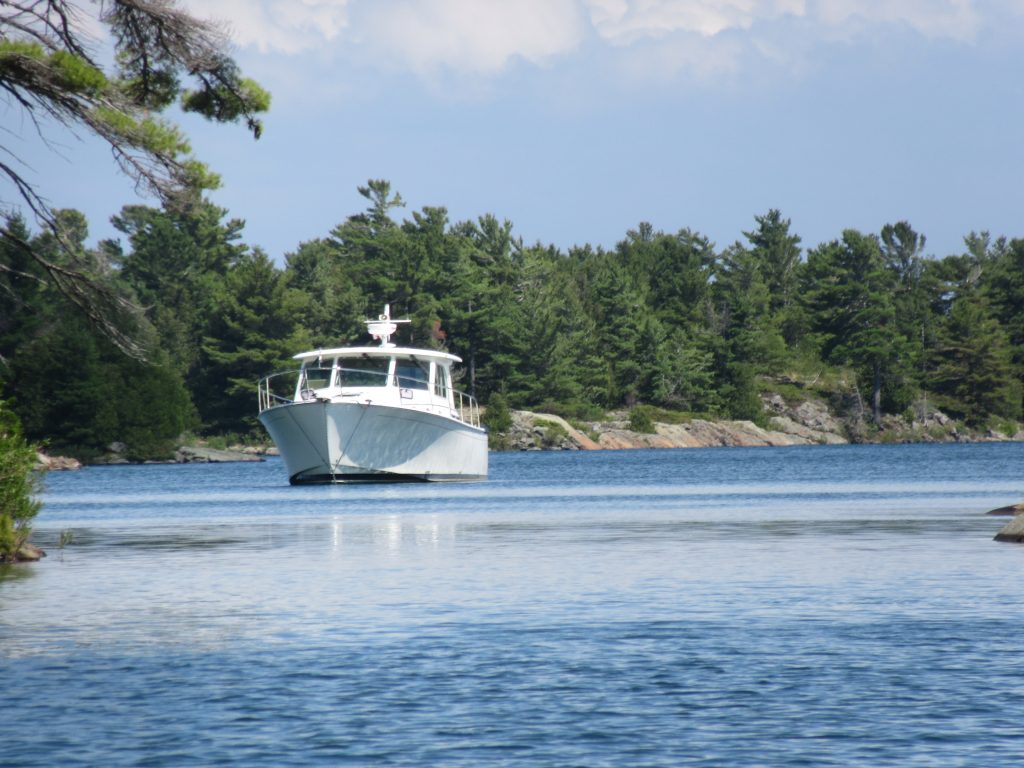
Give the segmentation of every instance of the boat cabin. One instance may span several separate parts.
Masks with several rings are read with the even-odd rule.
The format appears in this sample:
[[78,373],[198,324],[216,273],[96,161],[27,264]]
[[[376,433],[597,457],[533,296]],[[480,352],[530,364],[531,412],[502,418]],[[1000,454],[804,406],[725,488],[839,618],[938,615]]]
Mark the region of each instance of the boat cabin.
[[386,304],[384,312],[376,319],[367,321],[368,333],[382,344],[376,347],[349,347],[308,351],[293,356],[302,363],[300,370],[278,373],[261,379],[258,388],[260,414],[271,408],[310,402],[383,406],[434,414],[480,427],[480,413],[475,398],[452,388],[451,367],[462,359],[442,351],[397,346],[389,342],[399,323],[410,321],[390,318],[390,307]]
[[353,402],[411,408],[462,420],[461,399],[452,388],[451,365],[462,360],[456,356],[439,351],[394,347],[365,347],[308,351],[294,357],[302,363],[294,395],[295,402],[316,400],[334,402]]

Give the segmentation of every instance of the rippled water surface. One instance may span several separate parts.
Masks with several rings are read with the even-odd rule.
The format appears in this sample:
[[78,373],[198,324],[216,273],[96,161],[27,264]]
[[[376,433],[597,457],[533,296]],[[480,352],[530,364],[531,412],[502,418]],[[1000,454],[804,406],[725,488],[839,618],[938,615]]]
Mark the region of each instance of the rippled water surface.
[[[491,480],[467,485],[289,487],[279,460],[258,464],[113,467],[50,475],[35,540],[50,552],[42,563],[0,569],[0,670],[4,699],[0,727],[0,763],[14,765],[337,765],[428,766],[1019,765],[1024,755],[1024,612],[1021,605],[1024,548],[991,541],[1006,519],[985,517],[985,510],[1024,499],[1024,444],[735,449],[491,455]],[[73,534],[72,544],[59,548],[61,530]]]

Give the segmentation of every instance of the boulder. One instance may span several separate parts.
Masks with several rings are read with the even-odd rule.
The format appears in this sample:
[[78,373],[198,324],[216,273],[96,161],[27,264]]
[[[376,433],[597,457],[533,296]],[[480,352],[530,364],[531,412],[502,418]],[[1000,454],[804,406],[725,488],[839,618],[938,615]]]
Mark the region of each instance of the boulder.
[[994,509],[986,513],[987,515],[998,516],[1015,516],[1024,513],[1024,502]]
[[60,456],[50,456],[41,452],[37,452],[36,470],[52,471],[75,470],[81,469],[81,462],[75,458]]
[[264,461],[263,457],[259,455],[240,451],[223,450],[197,446],[184,446],[177,449],[175,458],[178,463],[207,463]]
[[790,412],[790,417],[796,422],[817,432],[831,433],[837,435],[842,435],[844,430],[842,425],[831,413],[826,405],[819,401],[806,401]]
[[16,555],[16,561],[31,562],[37,561],[46,556],[45,552],[37,546],[26,542],[22,544]]
[[994,540],[998,541],[1014,543],[1024,543],[1024,515],[1016,516],[995,535]]
[[[509,447],[515,450],[594,450],[603,447],[592,440],[585,434],[571,425],[562,417],[552,414],[537,413],[526,411],[512,411],[512,426],[508,433],[509,439]],[[565,432],[564,436],[559,435],[548,426],[536,423],[540,421],[556,424]]]
[[771,416],[769,423],[773,430],[788,435],[787,444],[847,444],[846,430],[842,422],[834,416],[826,404],[819,400],[807,400],[791,408],[780,394],[768,393],[761,397],[765,409]]
[[100,465],[104,466],[109,465],[126,465],[132,463],[131,461],[122,455],[109,453],[101,456],[95,457],[89,460],[89,463],[93,465]]
[[769,420],[769,424],[775,432],[783,433],[791,438],[791,444],[844,444],[848,441],[834,432],[814,429],[796,421],[787,416],[774,416]]

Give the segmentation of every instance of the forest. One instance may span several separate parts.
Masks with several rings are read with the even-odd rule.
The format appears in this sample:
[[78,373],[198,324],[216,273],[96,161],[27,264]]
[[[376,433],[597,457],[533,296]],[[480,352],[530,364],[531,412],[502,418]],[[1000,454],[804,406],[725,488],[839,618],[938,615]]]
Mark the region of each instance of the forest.
[[[402,217],[403,200],[386,180],[372,180],[359,189],[367,205],[318,238],[301,242],[279,264],[260,248],[245,243],[244,223],[204,199],[186,210],[128,205],[111,220],[120,236],[88,247],[88,221],[76,210],[55,211],[63,248],[52,231],[33,232],[17,213],[6,218],[0,246],[0,394],[20,417],[26,438],[46,443],[50,450],[89,459],[122,441],[134,460],[167,456],[183,435],[264,441],[256,419],[256,383],[261,376],[291,367],[289,357],[302,350],[366,342],[363,321],[390,303],[393,316],[410,318],[398,342],[446,349],[464,359],[457,386],[483,402],[585,418],[638,405],[715,418],[765,420],[760,393],[798,387],[840,393],[870,429],[878,429],[882,416],[936,408],[975,428],[1020,420],[1024,369],[1024,240],[967,233],[962,254],[926,256],[926,237],[903,220],[883,226],[876,234],[849,229],[807,251],[780,210],[752,216],[751,228],[723,248],[689,227],[665,233],[642,221],[610,249],[582,245],[565,251],[517,236],[511,222],[487,213],[474,221],[451,222],[445,207],[426,207]],[[26,242],[59,266],[70,242],[92,278],[143,310],[129,331],[143,353],[130,355],[87,319],[13,242]]]

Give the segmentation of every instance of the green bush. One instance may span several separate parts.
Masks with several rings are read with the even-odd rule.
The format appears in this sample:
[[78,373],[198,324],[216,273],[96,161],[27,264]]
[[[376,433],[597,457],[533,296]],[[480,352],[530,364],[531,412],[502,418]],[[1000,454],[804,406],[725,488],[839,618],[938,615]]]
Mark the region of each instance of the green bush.
[[605,416],[605,411],[598,405],[576,401],[570,402],[557,402],[550,400],[546,400],[539,405],[530,409],[542,413],[547,413],[559,416],[567,420],[573,419],[591,421],[601,421]]
[[501,393],[494,393],[490,397],[482,419],[483,423],[491,433],[503,433],[508,432],[512,425],[512,418],[507,398]]
[[569,422],[573,428],[589,437],[593,442],[598,442],[600,435],[589,423],[576,419],[569,419]]
[[548,448],[564,443],[569,437],[569,433],[562,424],[546,419],[538,418],[533,421],[534,427],[540,427],[545,431],[542,440],[543,447]]
[[665,424],[671,424],[676,425],[689,423],[693,420],[694,416],[693,412],[666,409],[649,406],[642,406],[646,408],[653,421]]
[[36,461],[36,447],[26,442],[22,435],[20,421],[5,402],[0,401],[0,562],[13,562],[31,532],[31,523],[42,505],[34,496],[39,491],[40,475],[34,469]]
[[651,409],[647,406],[639,405],[630,410],[629,429],[639,433],[655,434],[656,432],[651,414]]
[[1003,435],[1008,438],[1014,437],[1019,430],[1020,426],[1017,422],[1003,418],[995,417],[991,417],[987,425],[989,429]]

